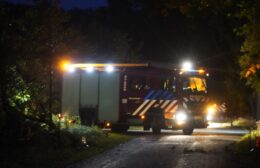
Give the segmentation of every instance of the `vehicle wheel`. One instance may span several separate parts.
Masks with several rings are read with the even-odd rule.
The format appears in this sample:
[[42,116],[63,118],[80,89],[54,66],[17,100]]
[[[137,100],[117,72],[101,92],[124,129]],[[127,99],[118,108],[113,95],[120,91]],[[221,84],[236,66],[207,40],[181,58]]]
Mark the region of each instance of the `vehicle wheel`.
[[150,128],[150,126],[148,125],[144,125],[143,129],[145,130],[149,130]]
[[160,134],[161,132],[161,128],[159,127],[153,127],[152,130],[153,134]]
[[183,134],[186,135],[191,135],[193,132],[194,128],[190,126],[183,128]]

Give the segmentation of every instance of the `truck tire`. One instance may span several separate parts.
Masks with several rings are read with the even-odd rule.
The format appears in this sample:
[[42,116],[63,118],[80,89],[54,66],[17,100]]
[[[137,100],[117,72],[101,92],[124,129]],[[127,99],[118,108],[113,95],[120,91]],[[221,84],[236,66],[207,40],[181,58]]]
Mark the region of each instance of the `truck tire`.
[[162,125],[162,121],[161,120],[157,118],[153,118],[151,125],[152,129],[152,132],[155,134],[160,134],[161,133]]
[[192,135],[194,128],[192,126],[188,126],[184,128],[183,129],[183,134],[186,135]]
[[129,125],[123,124],[114,124],[111,126],[111,130],[114,132],[121,133],[126,133],[129,127]]
[[160,134],[161,132],[161,128],[159,127],[152,127],[152,130],[153,134]]
[[144,125],[143,128],[145,130],[149,130],[150,128],[150,126],[148,125]]

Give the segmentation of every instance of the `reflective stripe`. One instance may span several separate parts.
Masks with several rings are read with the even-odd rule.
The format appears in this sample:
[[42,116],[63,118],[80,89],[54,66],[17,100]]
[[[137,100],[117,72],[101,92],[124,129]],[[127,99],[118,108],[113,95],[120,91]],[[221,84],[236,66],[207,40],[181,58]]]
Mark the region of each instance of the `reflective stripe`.
[[183,102],[183,107],[186,109],[188,109],[187,105],[185,105],[187,104]]
[[162,109],[164,109],[164,108],[170,101],[171,100],[166,100],[161,106]]
[[151,103],[146,106],[146,108],[138,115],[140,116],[144,115],[147,111],[157,100],[153,100],[150,102]]
[[170,92],[166,98],[165,97],[166,101],[168,98],[169,100],[172,95]]
[[167,95],[168,91],[164,91],[163,94],[158,98],[161,99],[165,99],[163,98]]
[[144,101],[132,114],[134,116],[139,114],[140,116],[145,114],[156,102],[157,101],[159,101],[162,109],[167,108],[166,110],[170,110],[175,104],[176,106],[177,100],[168,100],[173,97],[173,94],[168,91],[164,91],[162,90],[156,91],[152,90],[145,96]]
[[174,100],[165,110],[165,112],[167,112],[171,109],[173,105],[177,103],[177,100]]
[[148,99],[146,100],[136,109],[132,115],[136,115],[146,104],[151,100]]
[[146,96],[144,99],[145,100],[149,98],[154,92],[152,89]]
[[170,111],[171,113],[175,113],[177,110],[178,109],[178,105],[177,105],[171,110]]
[[183,98],[186,103],[187,101],[188,103],[189,99],[185,97]]
[[151,99],[155,99],[156,98],[160,95],[162,91],[160,90],[158,91],[156,91],[158,92],[154,94],[151,98]]
[[216,108],[218,112],[226,112],[226,108],[225,105],[219,105],[221,106],[217,106],[217,108]]

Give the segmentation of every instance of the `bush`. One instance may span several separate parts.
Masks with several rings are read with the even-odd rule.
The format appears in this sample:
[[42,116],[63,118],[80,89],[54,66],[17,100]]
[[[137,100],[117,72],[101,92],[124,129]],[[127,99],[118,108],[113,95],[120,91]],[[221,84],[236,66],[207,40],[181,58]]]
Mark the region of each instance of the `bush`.
[[232,125],[236,127],[247,127],[245,128],[255,127],[255,125],[256,121],[252,119],[242,118],[241,117],[237,119],[232,122]]
[[79,109],[79,113],[81,122],[82,125],[91,126],[95,124],[96,123],[97,115],[96,117],[97,113],[97,108],[95,107],[82,107]]
[[80,125],[76,125],[71,127],[70,127],[66,130],[69,132],[74,136],[81,140],[82,143],[87,143],[93,145],[97,144],[98,142],[103,140],[106,136],[102,130],[96,126],[90,127]]
[[255,142],[256,138],[254,130],[251,134],[247,134],[242,137],[236,144],[235,147],[235,151],[239,153],[244,153],[248,152],[253,148],[255,147]]
[[76,124],[67,127],[50,131],[45,131],[37,132],[37,134],[34,134],[30,142],[27,142],[31,145],[36,146],[40,146],[48,148],[64,148],[77,147],[81,147],[85,145],[95,145],[102,141],[106,138],[106,135],[102,130],[95,126],[96,127],[89,127]]

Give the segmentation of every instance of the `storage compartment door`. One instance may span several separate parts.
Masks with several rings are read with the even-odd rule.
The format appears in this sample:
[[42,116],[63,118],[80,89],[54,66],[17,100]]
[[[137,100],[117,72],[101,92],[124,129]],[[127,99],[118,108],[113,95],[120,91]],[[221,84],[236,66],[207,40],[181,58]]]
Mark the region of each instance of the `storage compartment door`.
[[79,114],[79,74],[75,73],[66,73],[63,75],[62,92],[62,113],[67,114],[71,116],[78,116]]
[[86,108],[96,108],[98,103],[98,72],[94,72],[90,73],[82,73],[81,76],[81,107]]
[[99,86],[100,84],[99,104],[99,114],[98,112],[99,120],[100,122],[107,121],[117,122],[119,117],[119,96],[120,84],[119,80],[120,78],[120,74],[115,72],[111,73],[104,72],[100,73],[100,81]]

